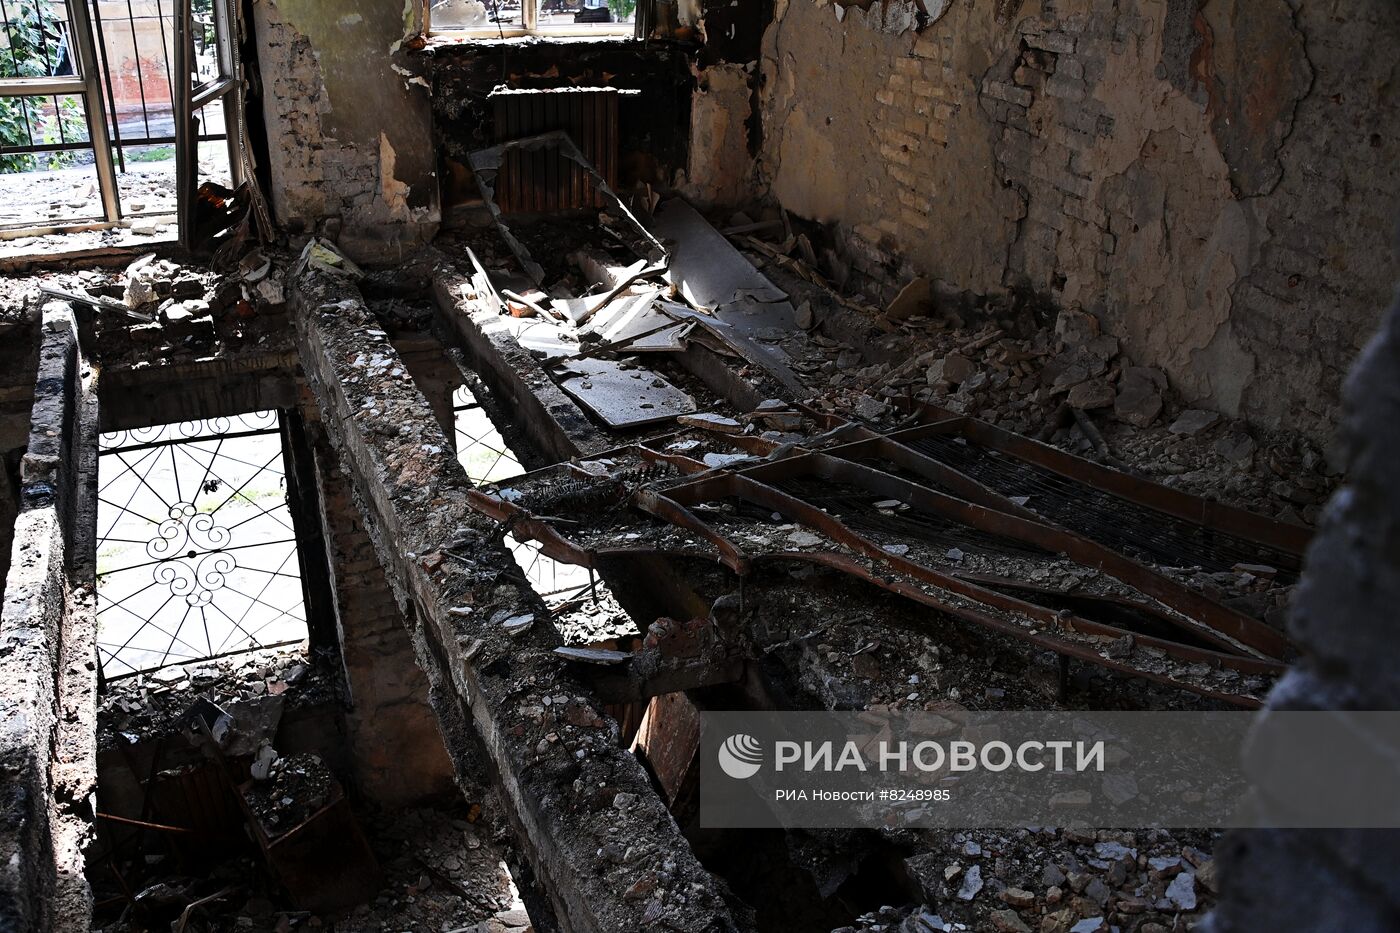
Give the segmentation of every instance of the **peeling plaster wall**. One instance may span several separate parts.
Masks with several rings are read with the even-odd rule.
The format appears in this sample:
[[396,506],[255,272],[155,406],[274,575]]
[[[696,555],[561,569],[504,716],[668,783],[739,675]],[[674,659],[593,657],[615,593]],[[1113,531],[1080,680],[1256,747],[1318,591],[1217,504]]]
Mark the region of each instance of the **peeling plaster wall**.
[[750,0],[741,4],[728,0],[707,0],[699,26],[704,39],[694,59],[695,88],[691,109],[688,164],[685,175],[678,177],[676,187],[683,196],[702,207],[748,207],[761,193],[754,158],[763,146],[763,124],[759,106],[760,64],[763,39],[775,13],[774,0]]
[[1275,0],[1097,0],[933,4],[926,25],[903,3],[840,7],[821,0],[781,0],[763,41],[760,176],[782,205],[802,216],[839,224],[862,270],[892,289],[916,273],[983,294],[1013,287],[1095,312],[1139,364],[1161,366],[1187,400],[1270,425],[1290,424],[1324,442],[1331,435],[1344,371],[1374,328],[1398,270],[1393,236],[1400,198],[1392,167],[1400,153],[1400,105],[1395,89],[1400,8],[1386,0],[1327,5]]
[[755,196],[754,164],[750,151],[747,118],[751,95],[750,74],[744,65],[718,64],[699,72],[691,110],[690,149],[687,172],[680,189],[683,196],[703,207],[719,205],[732,206],[743,204]]
[[253,7],[263,85],[264,117],[268,131],[273,205],[278,223],[294,232],[319,232],[331,237],[358,262],[395,262],[432,237],[440,220],[428,88],[400,63],[399,45],[406,28],[403,9],[392,4],[363,4],[348,12],[344,5],[304,0],[260,0]]

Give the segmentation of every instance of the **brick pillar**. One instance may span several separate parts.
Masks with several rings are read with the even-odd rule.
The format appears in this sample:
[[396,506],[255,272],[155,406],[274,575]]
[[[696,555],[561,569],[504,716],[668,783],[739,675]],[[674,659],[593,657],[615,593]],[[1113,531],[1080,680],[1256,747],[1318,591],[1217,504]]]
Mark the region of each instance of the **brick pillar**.
[[349,704],[345,717],[350,751],[361,793],[385,807],[404,806],[434,794],[455,792],[452,767],[428,700],[428,683],[417,663],[411,639],[355,502],[351,488],[334,454],[317,448],[316,457],[321,517],[328,552],[336,618]]
[[[1400,303],[1396,303],[1353,370],[1345,387],[1345,416],[1341,436],[1348,463],[1347,481],[1330,500],[1311,546],[1289,625],[1305,656],[1275,687],[1268,706],[1281,710],[1400,710],[1400,613],[1400,486],[1396,469],[1400,455]],[[1291,830],[1231,832],[1217,851],[1222,900],[1208,927],[1212,933],[1246,933],[1269,930],[1381,933],[1400,929],[1400,830]],[[1400,783],[1400,764],[1393,764],[1391,779]]]

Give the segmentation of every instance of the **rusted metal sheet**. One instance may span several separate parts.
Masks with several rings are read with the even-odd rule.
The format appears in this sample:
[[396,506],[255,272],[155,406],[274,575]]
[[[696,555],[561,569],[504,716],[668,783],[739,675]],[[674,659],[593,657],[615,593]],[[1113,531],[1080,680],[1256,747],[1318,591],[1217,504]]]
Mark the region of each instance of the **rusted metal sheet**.
[[[1260,708],[1262,697],[1246,696],[1182,682],[1169,674],[1144,669],[1105,656],[1092,646],[1067,640],[1051,633],[1027,629],[1000,616],[949,603],[907,581],[872,575],[867,568],[843,555],[830,553],[778,553],[764,557],[765,561],[798,560],[830,567],[862,579],[940,612],[1015,638],[1040,648],[1126,674],[1190,691],[1199,695],[1246,708]],[[1183,659],[1252,674],[1279,675],[1286,666],[1273,662],[1257,662],[1213,652],[1198,652],[1184,647],[1181,654]]]
[[223,771],[211,762],[186,769],[159,781],[153,793],[157,809],[164,821],[190,828],[206,846],[239,838],[242,822],[232,790]]
[[700,736],[700,719],[698,711],[683,692],[655,697],[649,704],[637,734],[634,747],[647,762],[664,794],[667,805],[674,811],[681,795],[693,793],[698,779],[698,759]]

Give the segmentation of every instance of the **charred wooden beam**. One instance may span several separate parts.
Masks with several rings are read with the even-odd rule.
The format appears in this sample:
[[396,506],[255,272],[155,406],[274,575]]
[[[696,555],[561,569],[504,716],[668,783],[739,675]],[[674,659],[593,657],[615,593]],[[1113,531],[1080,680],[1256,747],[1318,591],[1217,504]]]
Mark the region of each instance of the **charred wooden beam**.
[[[601,932],[648,927],[711,933],[737,928],[714,879],[702,868],[636,759],[618,744],[618,728],[592,689],[552,652],[561,643],[538,596],[525,583],[512,556],[493,536],[493,522],[467,506],[470,484],[424,398],[407,375],[393,375],[398,357],[351,283],[311,269],[296,281],[297,330],[307,382],[321,404],[326,429],[359,493],[379,557],[413,628],[420,662],[434,683],[434,707],[445,723],[464,713],[484,744],[521,847],[567,930]],[[599,850],[619,840],[646,855],[621,864],[599,857]],[[667,863],[665,878],[647,897],[628,900],[623,893],[660,870]]]

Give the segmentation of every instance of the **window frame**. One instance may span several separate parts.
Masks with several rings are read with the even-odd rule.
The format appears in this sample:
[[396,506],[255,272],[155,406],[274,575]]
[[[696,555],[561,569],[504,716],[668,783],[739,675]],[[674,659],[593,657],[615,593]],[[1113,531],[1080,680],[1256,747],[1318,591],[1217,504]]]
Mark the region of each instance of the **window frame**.
[[0,229],[0,238],[6,239],[50,234],[70,230],[106,229],[115,225],[120,218],[118,187],[107,130],[107,115],[99,80],[94,41],[87,0],[58,0],[64,10],[71,43],[73,74],[60,76],[0,79],[0,97],[69,97],[81,100],[88,131],[88,143],[93,152],[100,205],[101,217],[76,218],[70,221],[22,223],[12,224]]
[[509,28],[499,26],[432,28],[432,0],[426,0],[422,6],[425,34],[430,38],[463,39],[475,41],[506,40],[523,38],[560,39],[595,38],[606,39],[635,38],[636,22],[583,25],[567,25],[541,26],[538,21],[538,7],[540,0],[521,0],[522,25]]
[[[99,0],[51,0],[65,10],[74,74],[48,77],[0,78],[0,98],[72,98],[81,101],[88,130],[87,146],[92,150],[99,203],[93,213],[81,217],[29,220],[0,225],[0,241],[78,232],[111,230],[122,227],[135,217],[168,219],[168,213],[134,212],[124,206],[114,160],[124,166],[121,153],[127,146],[149,144],[124,141],[118,131],[111,91],[111,76],[102,39]],[[196,133],[194,121],[209,104],[221,101],[231,183],[236,188],[245,180],[244,139],[238,104],[244,74],[239,49],[243,27],[238,0],[215,0],[211,2],[219,75],[200,82],[189,68],[195,59],[193,35],[193,0],[171,0],[173,36],[167,64],[176,150],[176,205],[174,214],[178,240],[187,246],[193,233],[193,213],[198,174],[198,143],[219,137],[202,129]],[[156,0],[157,17],[164,21],[162,3]]]

